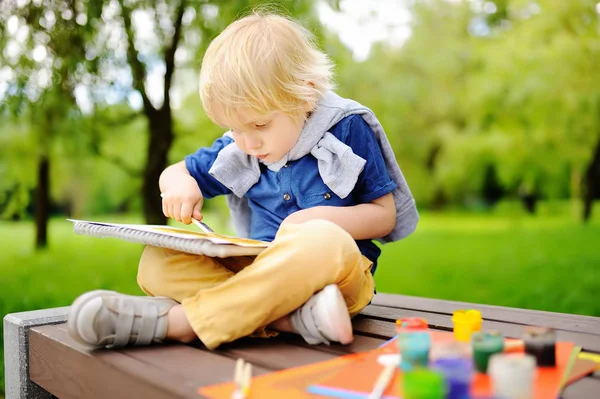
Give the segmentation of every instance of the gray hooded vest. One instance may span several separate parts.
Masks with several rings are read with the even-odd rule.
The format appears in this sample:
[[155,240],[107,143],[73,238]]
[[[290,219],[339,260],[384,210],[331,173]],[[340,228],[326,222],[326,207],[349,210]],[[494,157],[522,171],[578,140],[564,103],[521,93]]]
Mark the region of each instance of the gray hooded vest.
[[[376,239],[382,243],[397,241],[409,235],[415,230],[419,217],[414,200],[382,126],[372,111],[355,101],[343,98],[332,92],[327,92],[320,101],[305,123],[297,143],[281,161],[266,165],[272,170],[277,171],[286,163],[310,154],[317,158],[320,175],[327,186],[342,198],[350,194],[366,161],[353,153],[350,148],[327,131],[348,115],[359,114],[373,130],[381,149],[388,172],[398,186],[392,193],[396,207],[396,225],[389,235]],[[220,152],[209,173],[233,192],[226,197],[237,235],[249,238],[251,210],[244,195],[260,178],[259,160],[242,152],[235,143],[231,143]]]

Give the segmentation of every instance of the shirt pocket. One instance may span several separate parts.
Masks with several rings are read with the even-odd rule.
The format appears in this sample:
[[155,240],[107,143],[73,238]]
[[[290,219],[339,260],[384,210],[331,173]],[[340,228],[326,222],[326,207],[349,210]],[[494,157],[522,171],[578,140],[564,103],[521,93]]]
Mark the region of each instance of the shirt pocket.
[[313,186],[310,190],[304,193],[300,193],[298,196],[298,204],[301,209],[306,209],[318,206],[334,206],[339,207],[352,205],[352,193],[343,199],[337,195],[323,183],[320,183],[317,188]]

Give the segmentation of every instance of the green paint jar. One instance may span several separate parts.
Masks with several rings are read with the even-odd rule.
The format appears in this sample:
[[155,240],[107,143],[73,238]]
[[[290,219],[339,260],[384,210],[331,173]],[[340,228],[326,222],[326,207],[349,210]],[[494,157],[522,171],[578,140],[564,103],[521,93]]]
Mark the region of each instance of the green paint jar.
[[471,339],[471,343],[473,351],[473,356],[476,370],[482,373],[487,373],[489,360],[491,356],[497,353],[502,353],[504,350],[504,337],[499,331],[480,331],[472,334]]
[[414,369],[416,370],[404,373],[402,378],[403,394],[403,399],[445,399],[447,390],[446,383],[443,373],[426,369]]

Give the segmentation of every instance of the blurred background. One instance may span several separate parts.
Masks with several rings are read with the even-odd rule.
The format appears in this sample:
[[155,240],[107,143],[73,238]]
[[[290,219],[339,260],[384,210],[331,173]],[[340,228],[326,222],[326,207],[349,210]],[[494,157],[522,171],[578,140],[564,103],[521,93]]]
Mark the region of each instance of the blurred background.
[[[312,30],[336,64],[338,93],[363,103],[376,113],[386,130],[423,217],[415,233],[401,242],[386,245],[376,275],[377,291],[600,316],[600,135],[600,3],[596,0],[378,0],[298,0],[267,3],[271,9],[293,15]],[[161,170],[223,134],[203,113],[197,91],[197,76],[202,56],[210,39],[236,18],[265,2],[246,0],[211,1],[207,0],[4,0],[0,6],[0,314],[67,305],[82,292],[100,287],[140,295],[135,278],[141,245],[75,235],[66,217],[104,221],[164,224],[157,182]],[[207,202],[205,221],[221,232],[232,233],[223,198]]]

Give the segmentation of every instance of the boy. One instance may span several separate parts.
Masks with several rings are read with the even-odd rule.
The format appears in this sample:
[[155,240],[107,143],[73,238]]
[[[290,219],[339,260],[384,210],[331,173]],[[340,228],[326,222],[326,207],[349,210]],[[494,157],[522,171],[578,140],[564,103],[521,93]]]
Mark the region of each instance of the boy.
[[374,294],[373,275],[381,249],[371,240],[396,241],[412,233],[418,220],[415,204],[382,128],[372,112],[354,101],[343,99],[332,92],[332,66],[327,56],[317,49],[310,34],[297,23],[282,16],[252,14],[231,24],[211,43],[203,59],[200,75],[200,94],[205,111],[212,121],[230,130],[209,148],[202,148],[164,171],[159,181],[165,215],[187,224],[194,218],[201,221],[203,199],[225,194],[238,235],[272,242],[268,249],[255,257],[212,258],[146,246],[139,265],[138,284],[150,297],[135,297],[108,291],[91,291],[74,300],[68,319],[70,334],[81,343],[97,347],[116,347],[147,344],[169,340],[188,342],[198,338],[210,349],[244,336],[271,336],[278,331],[298,333],[310,344],[337,342],[348,345],[353,339],[350,319],[369,304]]

